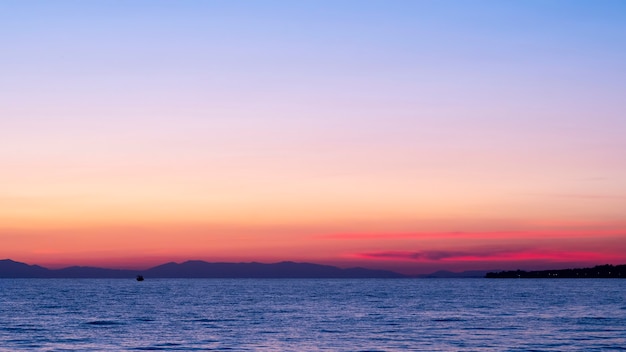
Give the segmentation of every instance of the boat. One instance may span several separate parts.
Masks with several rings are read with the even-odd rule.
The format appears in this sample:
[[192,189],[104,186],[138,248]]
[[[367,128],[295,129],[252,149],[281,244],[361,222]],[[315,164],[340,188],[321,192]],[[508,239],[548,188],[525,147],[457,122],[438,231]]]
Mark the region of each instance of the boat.
[[144,277],[141,275],[137,275],[136,280],[139,281],[144,281]]

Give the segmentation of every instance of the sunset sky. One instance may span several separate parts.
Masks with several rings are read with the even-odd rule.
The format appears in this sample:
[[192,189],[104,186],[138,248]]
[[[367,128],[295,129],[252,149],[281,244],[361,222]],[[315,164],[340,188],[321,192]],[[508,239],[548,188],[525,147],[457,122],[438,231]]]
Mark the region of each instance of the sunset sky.
[[626,1],[154,1],[5,1],[0,2],[0,257],[53,268],[73,265],[142,268],[169,261],[302,261],[350,267],[386,268],[405,273],[425,273],[440,270],[555,268],[626,262]]

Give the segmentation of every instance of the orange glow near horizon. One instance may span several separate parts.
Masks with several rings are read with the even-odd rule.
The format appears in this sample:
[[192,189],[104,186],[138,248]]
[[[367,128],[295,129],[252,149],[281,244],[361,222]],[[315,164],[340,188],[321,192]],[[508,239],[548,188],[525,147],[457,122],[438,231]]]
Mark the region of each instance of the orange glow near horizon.
[[536,230],[488,232],[359,233],[319,234],[339,226],[318,227],[276,226],[258,227],[206,225],[178,226],[138,227],[67,228],[43,232],[39,229],[24,229],[0,230],[6,245],[13,249],[11,253],[5,252],[5,256],[15,260],[56,268],[74,265],[82,265],[141,269],[171,261],[201,260],[218,262],[275,262],[287,260],[332,264],[344,267],[355,266],[391,269],[411,274],[421,273],[431,266],[453,270],[484,266],[490,263],[508,263],[508,269],[530,262],[553,266],[562,263],[577,263],[584,265],[626,262],[626,245],[623,240],[626,230],[558,230],[546,231]]

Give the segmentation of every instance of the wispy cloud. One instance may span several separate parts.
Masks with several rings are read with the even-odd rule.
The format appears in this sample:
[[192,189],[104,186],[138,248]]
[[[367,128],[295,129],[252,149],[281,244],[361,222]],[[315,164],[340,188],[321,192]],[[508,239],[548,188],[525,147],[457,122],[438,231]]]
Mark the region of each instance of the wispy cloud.
[[612,229],[594,229],[590,230],[582,229],[549,230],[539,231],[495,231],[473,232],[453,231],[455,232],[426,232],[374,233],[339,233],[319,235],[312,236],[316,239],[329,240],[353,240],[357,241],[368,240],[414,239],[445,239],[458,238],[481,239],[499,239],[522,238],[526,239],[539,238],[543,239],[550,238],[571,238],[595,236],[596,238],[601,237],[626,236],[626,229]]
[[573,251],[550,251],[525,248],[527,249],[505,250],[489,250],[485,249],[479,250],[457,251],[428,250],[426,251],[380,251],[360,253],[355,254],[354,256],[365,259],[384,260],[397,260],[427,262],[460,261],[513,261],[536,260],[565,261],[575,260],[576,261],[590,261],[597,260],[602,261],[608,259],[620,257],[613,254],[591,252]]

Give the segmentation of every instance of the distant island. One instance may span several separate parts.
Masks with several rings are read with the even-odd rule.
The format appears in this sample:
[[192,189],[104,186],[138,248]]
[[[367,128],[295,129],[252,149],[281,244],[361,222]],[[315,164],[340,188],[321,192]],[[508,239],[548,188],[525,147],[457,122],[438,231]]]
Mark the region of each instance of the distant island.
[[551,278],[555,279],[562,278],[626,278],[626,265],[619,265],[615,266],[606,264],[589,268],[566,269],[556,270],[526,271],[520,270],[512,271],[490,272],[485,275],[486,278]]

